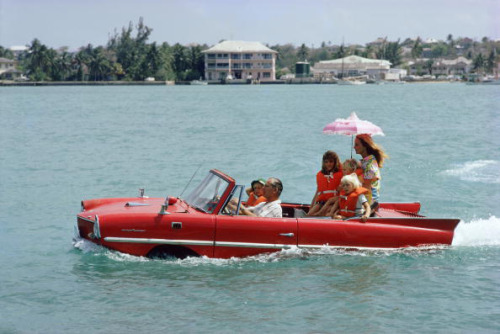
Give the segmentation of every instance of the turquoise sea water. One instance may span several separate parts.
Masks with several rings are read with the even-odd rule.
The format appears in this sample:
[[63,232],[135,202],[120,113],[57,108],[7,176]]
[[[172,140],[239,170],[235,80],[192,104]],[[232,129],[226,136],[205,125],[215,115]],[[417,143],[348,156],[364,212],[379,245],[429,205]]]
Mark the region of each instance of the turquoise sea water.
[[[500,333],[500,86],[470,86],[459,84],[368,85],[362,86],[311,85],[247,86],[0,87],[0,333],[207,333],[260,332],[323,333]],[[386,137],[374,137],[391,156],[383,169],[381,201],[421,201],[424,216],[461,218],[451,247],[426,250],[380,251],[314,251],[291,250],[245,259],[148,260],[109,251],[74,238],[73,225],[82,199],[135,196],[142,187],[150,197],[178,196],[199,166],[194,184],[211,168],[221,169],[243,185],[258,177],[276,176],[284,180],[283,200],[309,203],[315,190],[315,179],[324,151],[332,148],[344,159],[350,156],[351,137],[322,135],[322,127],[338,118],[348,116],[351,111],[383,128]]]

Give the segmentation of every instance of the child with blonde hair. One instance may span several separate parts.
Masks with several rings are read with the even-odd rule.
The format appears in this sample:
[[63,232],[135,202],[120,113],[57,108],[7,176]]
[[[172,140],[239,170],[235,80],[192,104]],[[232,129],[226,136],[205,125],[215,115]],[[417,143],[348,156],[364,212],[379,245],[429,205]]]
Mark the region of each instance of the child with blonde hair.
[[370,205],[365,195],[368,191],[367,189],[362,187],[360,182],[356,173],[352,173],[343,177],[340,184],[341,190],[338,200],[331,209],[331,216],[335,219],[342,219],[360,216],[362,221],[366,222],[371,213]]

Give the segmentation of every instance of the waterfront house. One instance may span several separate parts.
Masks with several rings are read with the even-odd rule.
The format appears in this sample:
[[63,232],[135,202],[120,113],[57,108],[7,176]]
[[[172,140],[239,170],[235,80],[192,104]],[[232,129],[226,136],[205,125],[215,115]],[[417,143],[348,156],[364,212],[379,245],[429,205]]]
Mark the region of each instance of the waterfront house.
[[276,77],[276,63],[277,51],[273,50],[258,42],[236,41],[224,41],[204,51],[205,57],[205,79],[210,80],[226,80],[230,79],[241,80],[275,81]]
[[12,80],[20,76],[21,72],[20,71],[16,69],[16,64],[18,63],[14,60],[1,57],[0,58],[0,78],[3,79]]
[[330,79],[333,77],[345,77],[362,76],[366,75],[375,79],[379,79],[384,76],[385,73],[389,72],[391,64],[389,61],[385,60],[364,58],[359,56],[352,55],[344,58],[332,60],[322,61],[315,64],[312,71],[316,79]]
[[16,62],[15,60],[0,57],[0,74],[2,74],[2,73],[15,68]]
[[441,59],[443,58],[435,59],[420,58],[413,61],[409,62],[410,75],[447,75],[463,75],[469,73],[471,70],[473,65],[473,61],[461,56],[455,59]]

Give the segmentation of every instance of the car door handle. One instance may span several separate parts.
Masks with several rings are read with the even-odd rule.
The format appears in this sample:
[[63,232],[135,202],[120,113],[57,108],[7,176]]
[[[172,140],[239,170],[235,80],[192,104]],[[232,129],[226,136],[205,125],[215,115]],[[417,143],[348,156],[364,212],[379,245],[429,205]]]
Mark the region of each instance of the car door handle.
[[289,237],[294,237],[294,233],[280,233],[280,236]]

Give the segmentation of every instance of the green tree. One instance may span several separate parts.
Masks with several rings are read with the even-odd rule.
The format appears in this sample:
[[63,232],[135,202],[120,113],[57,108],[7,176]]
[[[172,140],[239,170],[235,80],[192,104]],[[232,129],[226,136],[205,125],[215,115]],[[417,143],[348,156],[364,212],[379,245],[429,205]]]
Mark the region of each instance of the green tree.
[[91,80],[98,81],[107,80],[111,73],[113,68],[110,62],[107,58],[104,51],[106,50],[101,46],[94,48],[90,45],[88,46],[89,50],[87,52],[89,55],[89,60],[88,64],[89,70],[89,75]]
[[430,59],[426,61],[424,67],[428,72],[428,73],[432,75],[432,68],[434,64],[434,60],[432,59]]
[[297,57],[299,60],[300,61],[306,61],[308,57],[309,53],[309,48],[304,44],[302,44],[297,52]]
[[204,63],[204,55],[202,52],[202,47],[198,45],[192,46],[187,49],[187,60],[189,64],[187,73],[186,74],[186,80],[196,80],[203,77],[204,75],[205,64]]
[[401,58],[401,46],[398,39],[398,41],[394,42],[390,42],[385,46],[385,50],[384,53],[385,57],[384,58],[380,57],[381,58],[377,57],[379,59],[385,59],[389,61],[390,61],[393,66],[397,66],[401,64],[402,63]]
[[156,73],[157,79],[162,80],[175,80],[175,74],[172,68],[172,63],[173,59],[172,52],[172,48],[165,41],[159,48],[159,54],[161,59],[162,65]]
[[420,37],[417,37],[412,47],[411,54],[412,58],[414,58],[415,59],[420,57],[422,53],[423,49],[422,42]]
[[65,51],[59,56],[58,60],[57,65],[61,74],[61,79],[66,81],[69,76],[70,76],[72,67],[71,68],[72,62],[72,58],[71,54]]
[[448,44],[450,47],[454,47],[455,44],[452,34],[448,34],[447,39]]
[[146,26],[143,21],[143,18],[141,17],[137,26],[136,27],[137,31],[135,37],[132,36],[134,29],[132,22],[130,22],[127,28],[123,27],[120,36],[115,31],[115,35],[110,38],[106,47],[116,54],[116,62],[120,63],[123,69],[126,79],[131,80],[139,80],[143,78],[141,73],[142,64],[147,53],[148,47],[146,43],[152,31],[152,29]]
[[401,62],[401,47],[400,42],[399,40],[395,42],[389,42],[385,39],[381,46],[378,49],[375,53],[377,59],[384,59],[390,61],[393,66],[397,66],[402,63]]
[[176,43],[172,49],[172,68],[175,74],[176,80],[185,80],[185,72],[188,68],[189,63],[188,58],[186,54],[186,48],[178,43]]
[[445,56],[447,53],[448,55],[448,47],[444,44],[440,43],[431,47],[431,53],[433,58],[439,58]]
[[9,59],[14,59],[14,55],[12,51],[9,49],[2,46],[0,46],[0,57],[6,58]]
[[50,58],[51,54],[49,53],[49,49],[37,39],[35,38],[32,42],[29,48],[29,54],[26,60],[26,67],[28,75],[34,80],[37,81],[50,80],[50,73],[49,73],[52,61]]
[[373,45],[370,44],[365,47],[365,49],[361,52],[361,56],[367,58],[374,58],[375,56]]
[[76,67],[76,72],[75,79],[78,81],[87,81],[88,79],[88,65],[87,65],[90,61],[90,55],[88,55],[86,49],[80,49],[74,57],[74,63]]
[[338,59],[346,57],[347,55],[346,49],[345,48],[343,43],[334,54],[334,59]]
[[478,53],[474,59],[473,62],[473,69],[477,72],[481,72],[481,71],[484,67],[484,59],[482,54],[480,53]]
[[156,77],[156,73],[158,72],[162,65],[163,61],[161,57],[160,51],[157,47],[155,42],[154,44],[148,45],[146,53],[142,60],[140,70],[140,79],[142,80],[148,77]]
[[495,52],[496,51],[492,50],[489,55],[485,62],[485,68],[488,74],[489,73],[493,73],[495,66],[496,62],[495,61],[496,55],[495,57]]

